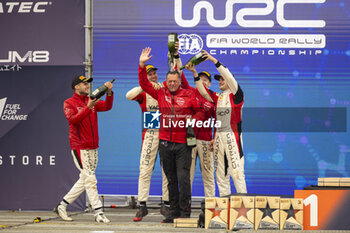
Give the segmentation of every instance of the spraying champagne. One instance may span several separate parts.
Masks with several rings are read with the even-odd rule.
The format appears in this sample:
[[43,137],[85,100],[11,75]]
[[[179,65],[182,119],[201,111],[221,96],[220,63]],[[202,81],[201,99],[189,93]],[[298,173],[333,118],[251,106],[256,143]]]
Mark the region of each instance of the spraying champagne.
[[188,65],[190,63],[194,64],[192,65],[197,65],[206,60],[206,56],[205,58],[204,55],[202,52],[201,50],[201,52],[192,57],[185,65],[180,68],[180,70],[183,70],[187,64]]

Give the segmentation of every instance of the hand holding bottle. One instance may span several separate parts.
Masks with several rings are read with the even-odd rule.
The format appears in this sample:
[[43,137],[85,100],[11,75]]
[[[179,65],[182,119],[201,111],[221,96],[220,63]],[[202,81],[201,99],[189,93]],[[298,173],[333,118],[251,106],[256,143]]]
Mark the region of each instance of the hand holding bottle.
[[112,92],[113,84],[109,81],[103,84],[108,88],[107,93],[107,94],[111,94]]
[[212,61],[215,65],[218,61],[218,60],[209,54],[207,51],[203,50],[202,49],[203,57],[207,59],[205,60],[209,60]]
[[90,109],[91,109],[98,103],[100,99],[95,99],[97,98],[93,99],[89,98],[87,105],[89,108]]
[[144,68],[142,67],[144,67],[146,62],[151,59],[152,55],[150,55],[151,49],[150,47],[146,47],[146,48],[142,50],[139,60],[139,63],[140,67]]
[[191,63],[187,63],[189,64],[186,64],[185,68],[192,72],[194,77],[198,77],[198,74],[196,70],[194,65]]

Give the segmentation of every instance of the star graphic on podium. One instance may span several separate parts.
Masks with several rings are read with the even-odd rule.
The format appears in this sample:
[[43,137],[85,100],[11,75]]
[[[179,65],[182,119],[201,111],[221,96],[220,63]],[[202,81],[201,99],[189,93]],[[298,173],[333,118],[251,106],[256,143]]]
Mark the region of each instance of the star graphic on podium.
[[266,208],[259,208],[259,210],[263,212],[263,214],[262,219],[267,216],[268,216],[272,219],[273,219],[272,214],[275,210],[276,209],[271,209],[268,202],[267,201],[267,205]]
[[218,204],[216,203],[215,209],[209,209],[213,214],[212,218],[217,217],[215,216],[219,216],[220,218],[220,214],[222,210],[222,209],[218,207]]
[[247,213],[249,209],[245,207],[244,203],[242,201],[242,206],[239,208],[234,209],[238,212],[238,214],[237,218],[240,218],[238,217],[242,216],[246,218],[247,218]]
[[299,212],[299,210],[294,210],[292,203],[290,207],[287,211],[286,209],[287,214],[288,214],[286,219],[289,219],[291,217],[295,218],[295,214]]

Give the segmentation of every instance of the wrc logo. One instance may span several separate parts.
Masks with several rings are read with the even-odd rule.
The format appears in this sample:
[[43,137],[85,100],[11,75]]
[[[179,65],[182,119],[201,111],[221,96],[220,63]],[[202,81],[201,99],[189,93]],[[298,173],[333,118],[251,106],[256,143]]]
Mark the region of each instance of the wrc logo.
[[[233,8],[235,4],[264,4],[264,7],[252,8],[245,7],[238,10],[235,17],[238,25],[242,27],[268,28],[272,28],[275,24],[274,20],[259,20],[245,19],[246,16],[266,16],[271,14],[275,8],[274,0],[227,0],[225,7],[225,19],[216,20],[214,16],[214,10],[213,6],[210,2],[203,0],[196,3],[193,9],[193,19],[183,19],[182,10],[182,0],[174,0],[174,14],[176,23],[182,27],[189,28],[197,26],[201,19],[201,10],[205,9],[208,24],[216,28],[221,28],[229,26],[234,19]],[[288,28],[321,28],[325,27],[326,23],[324,20],[297,20],[285,19],[284,15],[285,9],[288,5],[295,4],[320,4],[326,2],[326,0],[277,0],[276,7],[276,20],[280,26]]]

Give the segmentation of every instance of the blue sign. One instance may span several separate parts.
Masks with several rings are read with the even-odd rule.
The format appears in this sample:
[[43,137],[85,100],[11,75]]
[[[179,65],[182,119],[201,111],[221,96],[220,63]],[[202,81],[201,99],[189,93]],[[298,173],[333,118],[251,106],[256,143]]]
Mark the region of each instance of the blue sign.
[[[179,52],[183,63],[190,59],[197,51],[204,49],[230,69],[245,94],[242,122],[243,149],[245,158],[245,170],[248,192],[267,194],[293,194],[295,189],[301,189],[306,186],[317,184],[317,178],[331,176],[337,177],[350,176],[350,134],[348,129],[350,98],[350,30],[348,22],[350,18],[350,2],[342,0],[195,0],[113,1],[94,1],[94,79],[101,84],[118,74],[118,86],[115,92],[118,104],[110,114],[104,114],[100,119],[100,127],[105,127],[111,133],[101,135],[101,151],[106,157],[99,161],[99,167],[97,171],[101,193],[137,195],[140,150],[142,138],[140,125],[134,122],[142,122],[139,105],[125,99],[126,92],[138,85],[138,58],[143,48],[152,47],[150,64],[158,68],[158,81],[162,83],[168,70],[167,57],[167,40],[169,31],[178,33],[180,46]],[[158,163],[156,165],[151,187],[151,195],[161,195],[161,172]],[[204,196],[200,170],[197,165],[192,191],[193,196]],[[206,61],[195,67],[199,73],[204,70],[214,75],[219,73],[211,62]],[[183,70],[190,84],[194,85],[191,71]],[[210,89],[220,92],[217,81],[213,79]]]
[[158,110],[155,112],[144,112],[143,115],[143,125],[144,129],[159,129],[161,124],[160,121],[161,123],[160,118],[161,114]]

